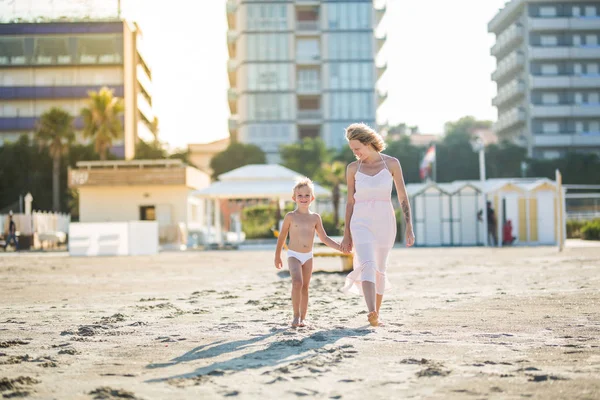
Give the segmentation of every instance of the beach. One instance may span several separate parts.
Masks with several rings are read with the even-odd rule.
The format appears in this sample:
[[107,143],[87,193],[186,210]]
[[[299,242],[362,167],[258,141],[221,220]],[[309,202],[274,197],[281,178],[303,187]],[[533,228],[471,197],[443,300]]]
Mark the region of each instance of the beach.
[[600,243],[570,242],[562,253],[554,247],[474,248],[395,248],[389,257],[388,276],[393,286],[385,295],[381,315],[385,327],[369,327],[363,298],[341,293],[345,278],[338,257],[317,258],[311,283],[308,328],[291,329],[290,275],[273,267],[273,251],[264,250],[163,252],[155,256],[73,258],[64,253],[0,253],[0,393],[6,398],[65,399],[205,399],[231,397],[242,399],[290,398],[349,399],[600,399]]

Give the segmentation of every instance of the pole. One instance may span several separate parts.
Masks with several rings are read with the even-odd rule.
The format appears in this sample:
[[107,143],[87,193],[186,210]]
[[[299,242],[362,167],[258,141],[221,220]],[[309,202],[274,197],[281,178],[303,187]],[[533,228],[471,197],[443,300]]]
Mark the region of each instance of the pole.
[[434,146],[434,154],[435,154],[433,166],[433,181],[436,182],[437,182],[437,147],[435,143]]
[[563,193],[562,184],[562,176],[559,170],[556,168],[555,175],[557,189],[557,193],[556,197],[557,201],[555,202],[556,206],[556,210],[555,210],[557,217],[557,231],[555,232],[557,240],[557,248],[560,253],[563,249],[563,227],[564,225],[562,208],[563,210],[563,200],[562,191]]
[[483,226],[485,238],[484,245],[486,248],[489,244],[489,234],[488,229],[487,206],[485,190],[486,171],[485,170],[485,150],[483,144],[481,144],[479,150],[479,167],[481,188],[482,204],[482,208],[484,211],[482,212]]

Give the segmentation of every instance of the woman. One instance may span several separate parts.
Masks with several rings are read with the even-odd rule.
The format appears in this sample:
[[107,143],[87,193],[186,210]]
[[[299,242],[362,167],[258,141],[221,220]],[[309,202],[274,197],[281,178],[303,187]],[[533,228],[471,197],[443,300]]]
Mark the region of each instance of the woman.
[[344,291],[363,294],[368,308],[368,321],[373,326],[380,326],[379,315],[384,290],[390,286],[386,276],[387,257],[394,244],[396,235],[396,222],[394,210],[391,202],[392,182],[396,187],[399,202],[402,209],[406,225],[406,246],[412,246],[415,239],[412,226],[411,212],[400,164],[396,158],[381,154],[385,147],[385,143],[380,135],[365,124],[352,124],[346,130],[346,138],[357,160],[347,166],[347,179],[348,197],[347,201],[344,237],[341,246],[343,251],[350,252],[354,246],[355,251],[353,272],[347,276]]

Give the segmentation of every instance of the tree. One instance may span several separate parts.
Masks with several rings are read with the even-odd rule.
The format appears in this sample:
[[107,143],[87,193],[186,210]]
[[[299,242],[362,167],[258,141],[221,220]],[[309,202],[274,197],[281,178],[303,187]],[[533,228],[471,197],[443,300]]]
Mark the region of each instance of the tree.
[[40,116],[36,130],[36,137],[41,147],[47,147],[52,160],[53,167],[52,170],[52,202],[54,211],[60,211],[60,184],[61,158],[69,151],[69,145],[74,141],[73,121],[73,117],[67,112],[60,108],[54,107]]
[[100,160],[106,160],[108,150],[111,146],[114,140],[123,137],[123,128],[120,116],[124,110],[123,100],[113,96],[113,90],[104,87],[97,92],[93,91],[89,91],[88,107],[81,110],[84,125],[83,132],[84,136],[92,139],[95,145],[95,150],[100,156]]
[[213,179],[224,173],[249,164],[266,164],[266,157],[264,152],[258,146],[249,144],[237,143],[232,143],[223,151],[215,155],[210,162],[210,167],[213,171]]
[[406,183],[415,183],[420,182],[419,167],[420,161],[425,151],[426,150],[413,145],[410,140],[409,136],[402,136],[398,139],[388,143],[385,153],[396,158],[400,161],[402,168],[403,176]]
[[135,159],[145,159],[149,160],[158,159],[167,159],[167,153],[162,144],[157,140],[148,143],[141,139],[136,143],[135,154]]
[[338,228],[339,222],[339,216],[340,190],[340,186],[346,181],[345,176],[346,164],[339,161],[335,161],[331,163],[324,163],[321,168],[318,178],[326,185],[332,187],[333,218],[334,227]]
[[308,177],[314,177],[320,169],[322,164],[328,160],[328,153],[324,143],[320,138],[306,138],[301,142],[281,146],[280,151],[282,162],[284,166]]

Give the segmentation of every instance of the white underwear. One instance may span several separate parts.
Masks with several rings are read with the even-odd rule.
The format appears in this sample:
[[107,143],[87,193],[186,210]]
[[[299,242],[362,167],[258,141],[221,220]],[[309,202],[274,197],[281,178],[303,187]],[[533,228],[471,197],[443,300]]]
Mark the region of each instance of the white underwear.
[[287,254],[288,258],[292,257],[300,261],[301,265],[303,265],[309,260],[313,257],[313,251],[305,253],[293,251],[288,249]]

